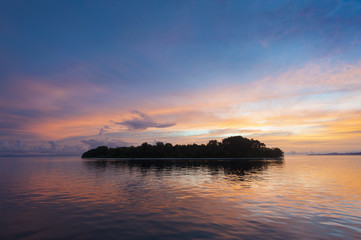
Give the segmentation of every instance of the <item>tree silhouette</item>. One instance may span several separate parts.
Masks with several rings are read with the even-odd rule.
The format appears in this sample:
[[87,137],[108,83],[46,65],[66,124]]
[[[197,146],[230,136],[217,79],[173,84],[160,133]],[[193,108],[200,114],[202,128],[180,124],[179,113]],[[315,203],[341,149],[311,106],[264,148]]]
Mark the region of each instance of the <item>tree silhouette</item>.
[[170,143],[157,142],[155,145],[151,145],[146,142],[137,147],[132,146],[130,147],[125,147],[109,148],[106,146],[100,146],[83,153],[82,157],[85,158],[237,158],[270,157],[274,158],[283,157],[284,154],[282,150],[278,148],[267,148],[265,144],[253,139],[244,138],[241,136],[233,136],[223,139],[220,143],[216,140],[210,140],[207,145],[203,144],[199,145],[195,144],[181,145],[173,145]]

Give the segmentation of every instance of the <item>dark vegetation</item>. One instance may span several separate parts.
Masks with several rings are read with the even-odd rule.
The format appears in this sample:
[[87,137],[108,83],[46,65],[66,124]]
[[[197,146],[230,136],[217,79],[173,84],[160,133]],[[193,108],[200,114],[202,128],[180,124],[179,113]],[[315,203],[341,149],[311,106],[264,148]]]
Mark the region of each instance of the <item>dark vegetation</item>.
[[167,143],[157,142],[156,145],[152,145],[145,143],[137,147],[132,146],[130,147],[125,147],[109,148],[106,146],[100,146],[83,153],[82,158],[256,158],[265,157],[274,158],[283,157],[283,151],[278,148],[267,148],[265,144],[253,139],[248,139],[241,136],[234,136],[224,139],[220,143],[216,140],[210,140],[207,145],[203,144],[199,145],[195,144],[181,145],[174,145]]
[[330,153],[317,153],[307,154],[310,155],[361,155],[361,152],[349,152],[343,153],[334,152]]

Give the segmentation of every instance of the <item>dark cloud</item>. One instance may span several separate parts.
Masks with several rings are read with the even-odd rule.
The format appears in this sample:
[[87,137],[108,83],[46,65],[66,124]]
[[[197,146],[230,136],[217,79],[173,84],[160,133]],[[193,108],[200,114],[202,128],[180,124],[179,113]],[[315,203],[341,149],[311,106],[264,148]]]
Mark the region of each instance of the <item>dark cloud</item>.
[[26,144],[23,140],[18,140],[20,139],[13,141],[3,141],[5,140],[0,141],[0,153],[24,153],[35,150],[33,149]]
[[84,147],[83,147],[79,145],[71,145],[73,146],[65,145],[61,145],[54,141],[48,141],[48,142],[50,146],[48,147],[38,147],[34,148],[35,153],[36,152],[39,152],[47,154],[74,155],[78,155],[85,151]]
[[177,123],[159,123],[155,121],[149,116],[141,112],[137,111],[133,111],[131,112],[137,115],[133,119],[124,121],[122,122],[114,122],[117,124],[126,126],[130,130],[145,130],[152,127],[155,128],[165,128],[170,127],[175,125]]
[[7,142],[8,141],[0,140],[0,152],[3,151],[7,151],[9,148],[9,146]]
[[73,146],[65,145],[61,145],[53,141],[48,141],[49,146],[43,145],[31,146],[22,140],[8,141],[1,140],[0,143],[0,154],[13,155],[35,155],[39,154],[52,155],[79,155],[85,151],[84,147],[79,145],[71,145]]
[[10,155],[14,153],[21,154],[22,154],[35,150],[30,147],[23,141],[22,140],[8,141],[3,140],[1,141],[0,142],[0,153],[1,155],[6,154],[10,154]]

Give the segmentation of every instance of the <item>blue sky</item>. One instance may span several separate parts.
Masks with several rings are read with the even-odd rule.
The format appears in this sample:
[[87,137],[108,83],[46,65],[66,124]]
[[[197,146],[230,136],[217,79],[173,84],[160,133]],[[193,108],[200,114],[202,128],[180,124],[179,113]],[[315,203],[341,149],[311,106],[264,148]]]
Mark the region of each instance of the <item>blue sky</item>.
[[[82,141],[96,139],[101,129],[106,129],[102,141],[136,144],[146,141],[151,142],[158,139],[175,142],[201,142],[210,137],[221,138],[227,135],[209,135],[200,133],[231,129],[227,134],[234,135],[255,130],[248,135],[257,139],[275,132],[275,137],[264,140],[288,150],[306,151],[311,150],[327,151],[333,143],[325,141],[328,127],[314,123],[326,119],[337,125],[342,120],[336,117],[339,112],[330,112],[322,114],[310,124],[295,122],[294,126],[286,126],[284,130],[295,139],[291,142],[285,137],[280,140],[279,133],[284,125],[272,122],[275,112],[279,113],[288,108],[293,117],[302,114],[306,102],[313,113],[302,117],[307,119],[330,107],[330,103],[337,102],[335,108],[351,118],[353,135],[345,138],[352,142],[360,136],[357,114],[361,107],[358,101],[358,71],[360,63],[361,5],[358,1],[9,1],[1,1],[0,6],[0,91],[1,95],[0,148],[5,152],[17,152],[16,144],[20,141],[24,144],[24,152],[46,149],[49,141],[60,142],[69,147],[86,148]],[[319,145],[307,146],[297,143],[298,136],[303,139],[311,136],[301,136],[297,129],[304,129],[320,137]],[[132,121],[149,123],[149,128],[129,129],[124,125],[114,123]],[[340,150],[357,150],[360,146],[354,144],[350,147],[340,147]],[[323,80],[314,79],[312,83],[303,84],[316,76],[322,76]],[[266,127],[250,123],[267,122]],[[66,142],[69,137],[79,141]],[[334,81],[335,75],[343,81]],[[156,126],[169,126],[163,129]],[[263,116],[256,120],[254,116]]]

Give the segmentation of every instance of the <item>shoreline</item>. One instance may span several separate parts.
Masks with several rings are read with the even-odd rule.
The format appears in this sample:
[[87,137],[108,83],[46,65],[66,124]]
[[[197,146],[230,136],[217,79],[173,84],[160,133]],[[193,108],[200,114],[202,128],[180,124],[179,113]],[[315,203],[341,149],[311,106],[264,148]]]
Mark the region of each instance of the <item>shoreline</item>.
[[238,158],[108,158],[106,157],[102,158],[98,158],[96,157],[92,158],[88,157],[90,158],[81,158],[85,160],[87,159],[90,160],[150,160],[148,161],[155,160],[281,160],[285,158],[281,157],[283,158],[274,158],[260,157]]

